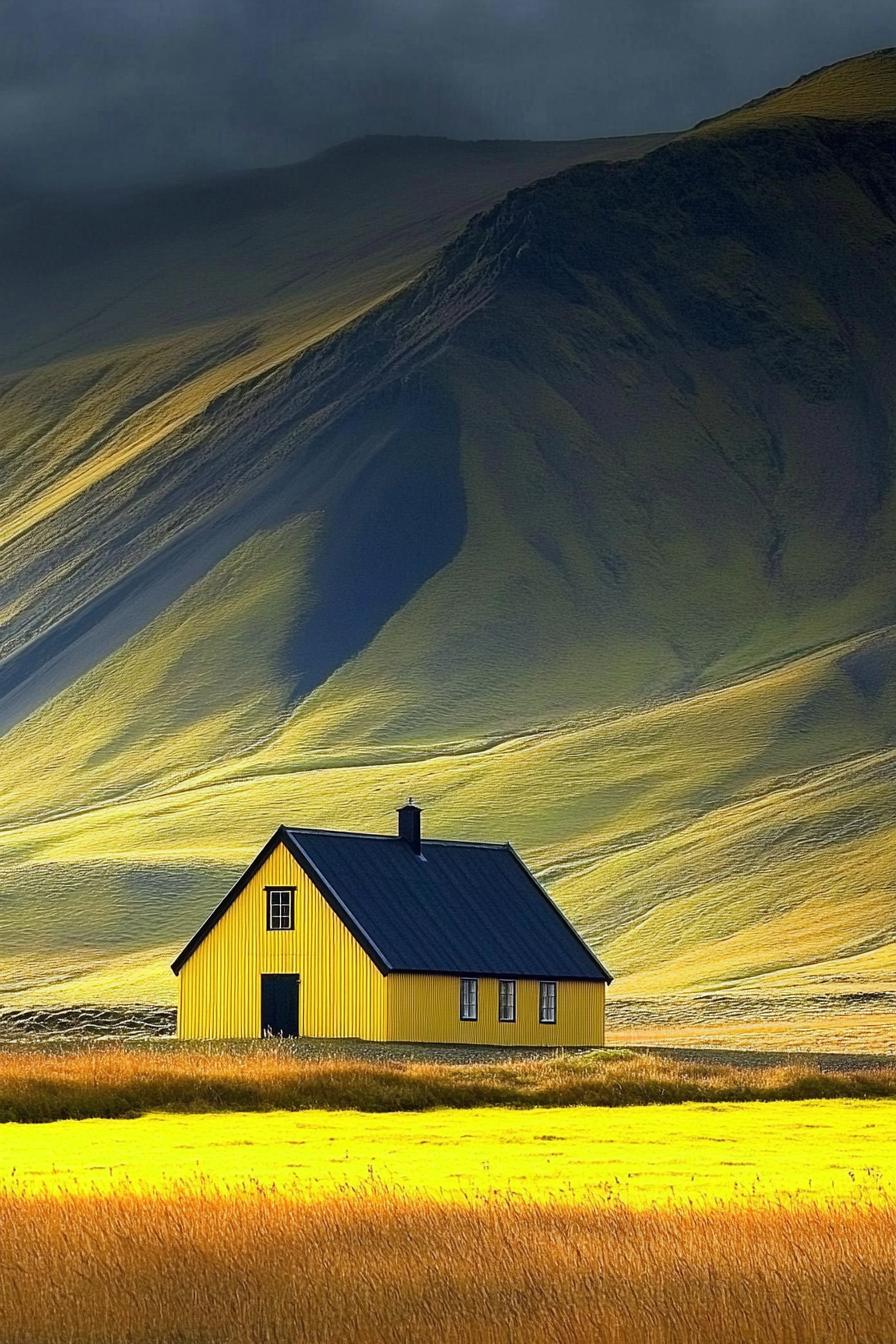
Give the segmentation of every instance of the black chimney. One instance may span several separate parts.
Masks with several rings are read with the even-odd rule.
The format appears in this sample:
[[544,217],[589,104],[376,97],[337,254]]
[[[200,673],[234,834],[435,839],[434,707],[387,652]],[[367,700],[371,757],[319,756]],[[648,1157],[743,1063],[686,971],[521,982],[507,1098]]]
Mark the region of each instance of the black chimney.
[[411,846],[415,854],[421,855],[421,810],[410,797],[407,803],[398,809],[398,837]]

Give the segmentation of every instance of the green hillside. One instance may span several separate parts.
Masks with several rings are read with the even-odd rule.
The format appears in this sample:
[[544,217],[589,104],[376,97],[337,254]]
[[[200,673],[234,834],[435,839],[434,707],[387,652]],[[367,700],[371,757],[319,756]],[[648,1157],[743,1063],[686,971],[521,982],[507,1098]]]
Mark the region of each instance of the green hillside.
[[[750,1026],[793,1038],[876,1042],[892,1028],[896,982],[894,767],[896,747],[896,502],[894,494],[896,166],[893,159],[896,58],[881,52],[818,74],[758,104],[748,129],[738,115],[628,161],[590,161],[516,190],[468,225],[415,280],[425,249],[364,296],[346,253],[321,282],[321,326],[279,314],[249,357],[226,346],[177,384],[177,396],[103,422],[103,373],[69,355],[6,386],[28,453],[11,453],[20,510],[6,516],[5,657],[0,667],[0,875],[7,1003],[170,997],[169,956],[278,822],[388,829],[395,801],[413,790],[434,834],[512,837],[618,974],[614,992],[663,1024],[686,995],[704,1033],[733,995]],[[138,372],[185,338],[155,330]],[[63,411],[40,399],[55,369]],[[337,270],[363,317],[334,298]]]

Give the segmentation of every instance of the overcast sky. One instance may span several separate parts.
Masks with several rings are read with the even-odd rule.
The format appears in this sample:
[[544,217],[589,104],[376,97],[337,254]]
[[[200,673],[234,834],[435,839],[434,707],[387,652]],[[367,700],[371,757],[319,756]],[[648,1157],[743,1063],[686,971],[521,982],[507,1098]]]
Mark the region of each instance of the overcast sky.
[[579,138],[686,126],[836,59],[896,42],[896,8],[892,0],[287,0],[0,0],[0,173],[8,178],[64,185],[167,178],[296,160],[334,143],[369,133],[437,134],[461,137]]

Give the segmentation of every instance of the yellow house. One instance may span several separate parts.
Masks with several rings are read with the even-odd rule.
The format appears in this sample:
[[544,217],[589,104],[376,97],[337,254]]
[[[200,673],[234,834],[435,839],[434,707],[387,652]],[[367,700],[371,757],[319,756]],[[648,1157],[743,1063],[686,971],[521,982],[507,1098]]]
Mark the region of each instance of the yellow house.
[[591,1046],[604,1044],[604,990],[611,977],[510,845],[421,839],[421,810],[410,801],[399,810],[398,834],[393,836],[281,827],[171,965],[179,980],[178,1033],[181,1038],[253,1038],[267,1034],[390,1041],[539,1046]]

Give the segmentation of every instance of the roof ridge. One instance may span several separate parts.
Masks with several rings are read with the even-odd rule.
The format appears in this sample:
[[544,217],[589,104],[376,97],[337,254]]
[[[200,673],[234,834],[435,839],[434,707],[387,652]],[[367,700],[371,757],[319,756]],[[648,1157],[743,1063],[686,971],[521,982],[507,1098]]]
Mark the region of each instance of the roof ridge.
[[396,834],[390,833],[359,832],[347,830],[317,827],[285,825],[283,829],[291,833],[301,834],[324,835],[370,839],[389,840],[397,840],[401,838]]
[[[357,838],[394,841],[404,843],[399,835],[392,833],[379,833],[304,826],[287,826],[283,828],[291,833],[300,834],[335,836],[345,838]],[[451,839],[424,836],[421,842],[424,846],[429,845],[447,845],[497,849],[511,849],[510,842],[497,842]]]
[[462,846],[478,848],[502,849],[510,849],[509,842],[495,842],[434,838],[423,837],[422,845],[433,845],[437,844],[441,845]]

